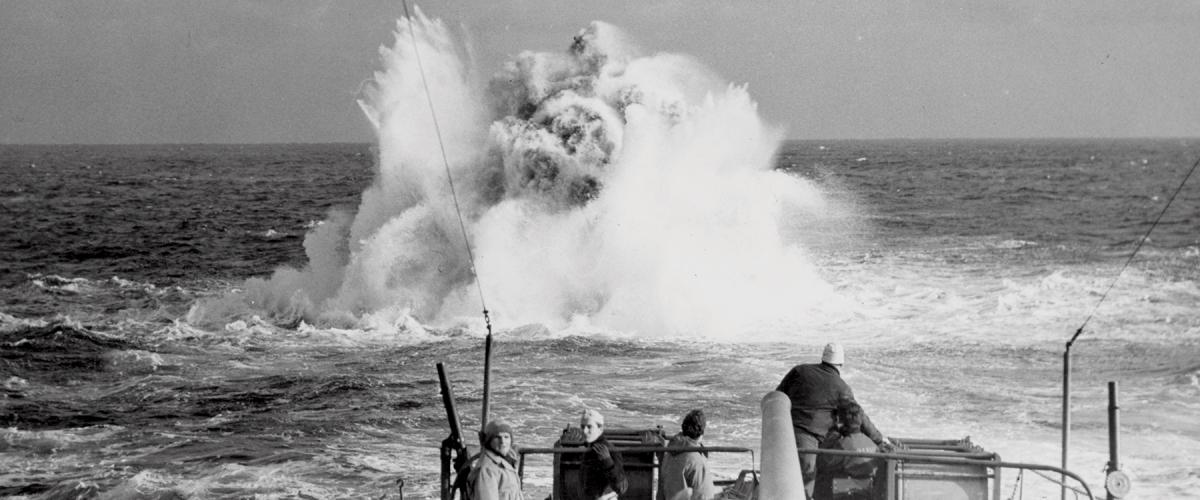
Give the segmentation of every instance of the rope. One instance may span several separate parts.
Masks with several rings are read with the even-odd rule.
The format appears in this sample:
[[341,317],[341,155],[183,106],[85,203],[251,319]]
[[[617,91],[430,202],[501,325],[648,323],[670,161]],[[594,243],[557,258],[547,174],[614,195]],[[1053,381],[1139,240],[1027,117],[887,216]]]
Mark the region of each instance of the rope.
[[1055,483],[1075,493],[1077,499],[1079,495],[1088,496],[1086,492],[1074,486],[1069,485],[1063,481],[1049,476],[1040,471],[1032,469],[1029,469],[1029,471],[1053,483]]
[[1092,318],[1114,286],[1116,282],[1127,268],[1157,226],[1168,209],[1176,197],[1190,178],[1200,165],[1200,159],[1199,157],[1177,187],[1170,197],[1167,202],[1150,227],[1138,242],[1133,251],[1125,262],[1121,269],[1113,279],[1083,323],[1076,331],[1067,344],[1068,349],[1073,343],[1083,332],[1084,328]]
[[1022,483],[1025,470],[1021,469],[1016,479],[1014,484],[1013,491],[1009,498],[1012,500],[1018,498],[1017,495],[1018,487],[1021,487],[1021,497],[1023,500],[1023,487]]
[[476,285],[488,334],[490,337],[492,329],[489,313],[482,289],[481,280],[477,272],[471,244],[464,223],[448,161],[443,139],[426,77],[415,34],[415,23],[409,12],[407,0],[402,0],[405,16],[409,23],[410,36],[427,103],[430,111],[448,183],[460,229],[468,256],[471,274],[475,277]]

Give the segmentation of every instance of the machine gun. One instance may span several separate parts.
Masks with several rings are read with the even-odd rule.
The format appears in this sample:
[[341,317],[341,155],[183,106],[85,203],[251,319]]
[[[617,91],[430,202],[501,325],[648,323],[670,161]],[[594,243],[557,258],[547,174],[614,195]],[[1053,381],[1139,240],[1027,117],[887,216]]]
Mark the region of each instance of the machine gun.
[[[463,493],[461,498],[465,499],[469,497],[466,476],[471,455],[463,439],[460,420],[456,410],[452,389],[445,371],[443,363],[438,362],[437,368],[443,402],[446,412],[451,434],[442,442],[440,450],[441,468],[441,500],[453,500],[456,489]],[[450,480],[452,470],[454,475],[454,482]]]

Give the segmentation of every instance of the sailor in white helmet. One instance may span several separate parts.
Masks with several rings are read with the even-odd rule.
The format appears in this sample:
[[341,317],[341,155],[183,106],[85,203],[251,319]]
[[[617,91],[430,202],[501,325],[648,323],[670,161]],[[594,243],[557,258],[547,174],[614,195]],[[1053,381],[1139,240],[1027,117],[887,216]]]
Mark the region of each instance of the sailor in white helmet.
[[[842,403],[856,402],[850,388],[841,378],[840,369],[845,360],[844,350],[840,344],[830,343],[825,346],[820,363],[795,365],[785,376],[776,389],[789,397],[796,445],[799,450],[819,448],[819,444],[836,426],[835,411]],[[800,461],[807,497],[812,498],[816,469],[816,454],[800,453]],[[870,421],[864,411],[862,432],[883,449],[891,449],[891,443]]]

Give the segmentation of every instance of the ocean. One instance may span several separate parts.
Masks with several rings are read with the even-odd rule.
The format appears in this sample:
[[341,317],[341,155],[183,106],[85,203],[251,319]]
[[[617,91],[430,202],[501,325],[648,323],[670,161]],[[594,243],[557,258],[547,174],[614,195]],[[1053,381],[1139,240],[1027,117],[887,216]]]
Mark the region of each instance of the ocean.
[[[1072,427],[1069,465],[1101,496],[1107,455],[1107,382],[1119,383],[1121,468],[1134,477],[1130,499],[1200,498],[1200,209],[1195,177],[1166,205],[1200,154],[1199,139],[877,140],[790,141],[760,117],[746,88],[719,82],[696,91],[707,71],[677,57],[626,55],[597,23],[562,54],[525,53],[487,86],[476,86],[440,22],[401,23],[397,40],[417,39],[437,96],[427,101],[414,68],[414,53],[401,44],[381,53],[383,67],[359,101],[379,140],[372,144],[0,146],[0,381],[0,496],[31,499],[318,498],[436,498],[439,444],[449,433],[435,366],[444,362],[466,430],[479,428],[485,335],[493,330],[490,416],[512,422],[517,447],[549,447],[586,407],[602,411],[610,427],[675,430],[692,407],[708,413],[707,444],[759,448],[760,402],[794,363],[816,362],[826,341],[846,345],[845,378],[876,425],[889,437],[966,439],[1013,462],[1059,464],[1063,350],[1077,329],[1084,328],[1072,348]],[[1008,474],[1001,489],[1012,498],[1059,498],[1059,486],[1042,476]],[[542,457],[528,463],[524,486],[529,499],[549,495],[551,463]],[[713,456],[712,465],[722,479],[757,465],[747,455]]]
[[[847,344],[847,379],[878,425],[892,437],[966,438],[1010,461],[1059,464],[1061,360],[1065,342],[1090,314],[1092,319],[1074,347],[1072,467],[1100,492],[1107,455],[1105,383],[1120,383],[1122,466],[1136,478],[1131,498],[1195,498],[1200,481],[1193,462],[1200,453],[1200,291],[1199,190],[1187,185],[1127,269],[1120,269],[1197,155],[1197,140],[1045,140],[1041,141],[787,141],[779,151],[775,170],[809,180],[857,215],[796,237],[823,279],[854,308],[787,331],[788,339],[752,331],[722,339],[677,332],[669,336],[584,326],[519,325],[496,330],[491,414],[515,422],[518,446],[549,446],[584,406],[600,408],[613,426],[677,428],[681,414],[696,406],[710,413],[709,444],[758,448],[758,402],[794,363],[814,361],[826,340]],[[354,206],[372,178],[373,145],[3,146],[4,224],[0,247],[4,269],[0,345],[5,391],[0,419],[0,495],[19,498],[396,498],[399,478],[409,499],[437,496],[437,445],[448,434],[434,364],[446,363],[466,428],[478,422],[482,394],[483,328],[450,327],[413,334],[402,328],[349,328],[277,323],[253,314],[197,326],[187,316],[208,298],[223,296],[281,267],[304,267],[303,238],[336,206]],[[531,462],[528,491],[548,491],[549,470]],[[725,465],[727,475],[753,465],[740,456]]]

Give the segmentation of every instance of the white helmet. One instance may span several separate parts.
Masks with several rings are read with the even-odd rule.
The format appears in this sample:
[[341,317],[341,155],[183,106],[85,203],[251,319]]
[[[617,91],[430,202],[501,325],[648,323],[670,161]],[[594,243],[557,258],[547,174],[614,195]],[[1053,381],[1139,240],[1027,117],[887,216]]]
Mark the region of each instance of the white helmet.
[[822,356],[822,362],[836,365],[840,365],[844,364],[844,351],[842,346],[837,343],[829,343],[824,348]]

